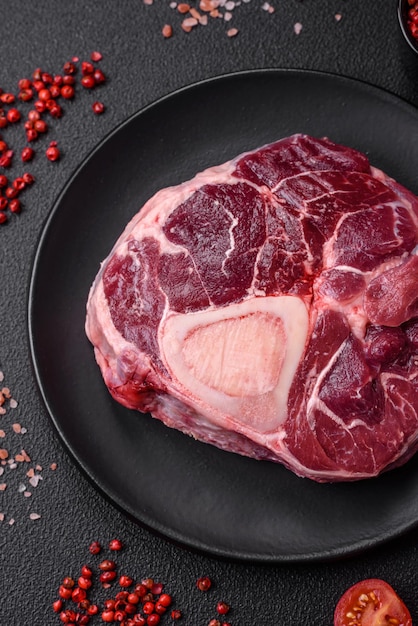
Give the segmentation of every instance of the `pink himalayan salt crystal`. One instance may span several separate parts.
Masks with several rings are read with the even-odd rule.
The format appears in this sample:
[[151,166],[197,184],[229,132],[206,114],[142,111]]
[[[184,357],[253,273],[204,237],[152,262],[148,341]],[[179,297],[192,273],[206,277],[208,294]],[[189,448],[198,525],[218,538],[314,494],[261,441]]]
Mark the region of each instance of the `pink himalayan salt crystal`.
[[299,22],[298,22],[294,24],[294,33],[297,35],[299,35],[302,29],[302,24]]
[[35,520],[40,519],[41,516],[39,514],[35,513],[30,513],[29,517],[31,520]]
[[10,408],[14,409],[15,408],[18,406],[18,402],[13,398],[11,398],[9,404]]
[[239,31],[238,30],[237,28],[232,28],[227,31],[227,36],[229,37],[233,37],[237,35]]

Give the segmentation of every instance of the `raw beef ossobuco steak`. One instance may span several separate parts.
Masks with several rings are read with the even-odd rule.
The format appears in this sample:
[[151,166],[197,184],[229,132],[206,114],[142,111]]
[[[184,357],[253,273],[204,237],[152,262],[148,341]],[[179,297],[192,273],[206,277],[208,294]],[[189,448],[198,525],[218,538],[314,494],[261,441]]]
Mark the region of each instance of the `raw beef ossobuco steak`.
[[360,152],[328,141],[298,134],[245,154],[196,175],[193,180],[157,192],[131,220],[98,273],[88,299],[86,328],[105,382],[113,397],[127,407],[150,413],[165,424],[225,450],[260,459],[280,462],[299,475],[319,481],[344,481],[371,477],[407,461],[418,448],[418,198],[375,167]]

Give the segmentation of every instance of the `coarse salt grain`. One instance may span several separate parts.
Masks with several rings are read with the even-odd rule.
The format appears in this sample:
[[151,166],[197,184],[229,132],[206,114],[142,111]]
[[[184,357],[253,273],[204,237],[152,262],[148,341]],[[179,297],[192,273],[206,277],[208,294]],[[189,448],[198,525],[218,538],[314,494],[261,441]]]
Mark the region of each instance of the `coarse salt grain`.
[[24,497],[29,497],[33,494],[31,492],[27,491],[26,491],[23,493]]
[[30,513],[29,517],[31,520],[35,520],[40,519],[41,516],[39,514],[35,513]]
[[299,35],[302,29],[302,24],[299,22],[298,22],[294,24],[294,33],[297,35]]
[[4,467],[0,467],[0,477],[4,472]]
[[0,513],[0,521],[4,521],[5,517],[5,514],[4,513]]
[[173,32],[172,26],[166,23],[162,29],[162,33],[165,38],[169,38],[172,36]]
[[0,459],[3,460],[7,459],[9,455],[8,451],[5,449],[0,449]]
[[40,480],[43,480],[42,476],[38,474],[37,474],[29,479],[29,482],[35,489],[38,485]]
[[229,21],[231,20],[233,16],[232,17],[232,13],[228,12],[225,12],[223,16],[223,18],[225,21]]
[[17,423],[16,423],[12,425],[13,431],[16,433],[20,433],[21,431],[21,425]]
[[5,431],[1,430],[0,431],[0,438],[4,438],[6,435]]
[[10,524],[8,525],[13,525],[15,523],[15,519],[13,518],[11,518],[8,523]]
[[4,374],[1,370],[0,372],[0,382],[3,382],[4,378]]
[[20,433],[21,434],[25,434],[27,433],[27,429],[24,427],[22,427]]
[[238,30],[237,28],[232,28],[228,30],[226,34],[227,34],[228,37],[233,37],[237,35],[239,31]]
[[20,493],[24,493],[22,492],[26,491],[26,485],[25,485],[22,483],[21,483],[18,488],[18,492]]
[[0,486],[0,491],[5,491],[7,487],[7,483],[1,483]]
[[334,15],[336,21],[339,22],[341,20],[342,16],[341,14],[337,13],[336,15],[335,13],[335,17]]
[[18,402],[13,398],[11,398],[9,404],[10,408],[14,409],[18,406]]

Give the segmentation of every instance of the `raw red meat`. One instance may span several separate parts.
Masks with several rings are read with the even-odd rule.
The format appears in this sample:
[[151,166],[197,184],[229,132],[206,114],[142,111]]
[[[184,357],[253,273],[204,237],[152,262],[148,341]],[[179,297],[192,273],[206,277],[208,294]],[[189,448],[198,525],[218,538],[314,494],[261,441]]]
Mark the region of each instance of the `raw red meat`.
[[192,181],[156,193],[130,222],[101,268],[90,292],[86,328],[107,387],[114,398],[127,407],[150,413],[168,425],[225,450],[282,463],[299,475],[319,481],[354,480],[373,476],[405,462],[417,450],[418,410],[418,198],[370,164],[365,155],[327,140],[296,134],[198,174]]

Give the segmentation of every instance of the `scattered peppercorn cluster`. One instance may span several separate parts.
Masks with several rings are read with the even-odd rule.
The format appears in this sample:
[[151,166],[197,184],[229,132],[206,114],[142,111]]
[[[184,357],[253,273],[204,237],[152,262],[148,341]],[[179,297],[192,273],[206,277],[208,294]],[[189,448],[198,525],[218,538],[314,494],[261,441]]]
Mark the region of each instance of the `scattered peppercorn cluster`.
[[[65,63],[60,74],[53,75],[37,67],[30,78],[23,78],[18,81],[18,94],[0,91],[0,130],[6,130],[8,126],[23,122],[27,144],[35,142],[48,132],[48,123],[44,117],[48,115],[52,118],[61,118],[64,112],[61,102],[75,98],[78,81],[84,89],[92,90],[106,82],[106,76],[97,64],[102,58],[102,54],[96,51],[91,53],[90,61],[80,61],[77,56]],[[12,213],[20,213],[22,206],[18,195],[34,182],[34,177],[27,172],[13,180],[1,171],[11,168],[15,152],[0,135],[0,224],[5,224],[8,220],[7,209]],[[46,158],[52,162],[58,161],[61,156],[57,141],[51,141],[45,151]],[[21,149],[20,158],[23,163],[31,162],[37,153],[31,145],[27,145]],[[95,114],[102,114],[105,109],[103,102],[95,101],[91,107]],[[16,101],[20,101],[22,107],[29,103],[31,107],[25,119],[20,109],[16,107]]]
[[418,41],[418,1],[414,0],[408,0],[408,5],[409,3],[410,8],[408,12],[408,22],[407,20],[408,27],[414,39]]
[[[96,615],[103,623],[118,623],[122,626],[157,626],[166,613],[174,622],[183,617],[182,612],[176,608],[172,608],[173,599],[170,594],[163,592],[163,584],[146,577],[138,583],[130,576],[118,573],[117,563],[112,559],[106,558],[98,564],[95,572],[91,566],[86,564],[82,565],[78,579],[68,576],[64,577],[58,589],[58,599],[52,603],[53,610],[58,616],[61,622],[70,626],[86,626]],[[112,598],[105,600],[100,606],[88,597],[91,589],[95,586],[104,589],[111,589],[113,585],[118,585],[118,589]],[[201,591],[207,592],[212,586],[212,580],[206,576],[196,580],[196,587]],[[216,611],[219,617],[226,615],[230,609],[229,605],[222,601],[216,604]],[[124,548],[121,539],[114,539],[109,542],[109,551],[118,552]],[[90,555],[99,555],[102,551],[102,546],[97,540],[89,545]],[[210,620],[207,626],[231,626],[231,624],[215,618]]]

